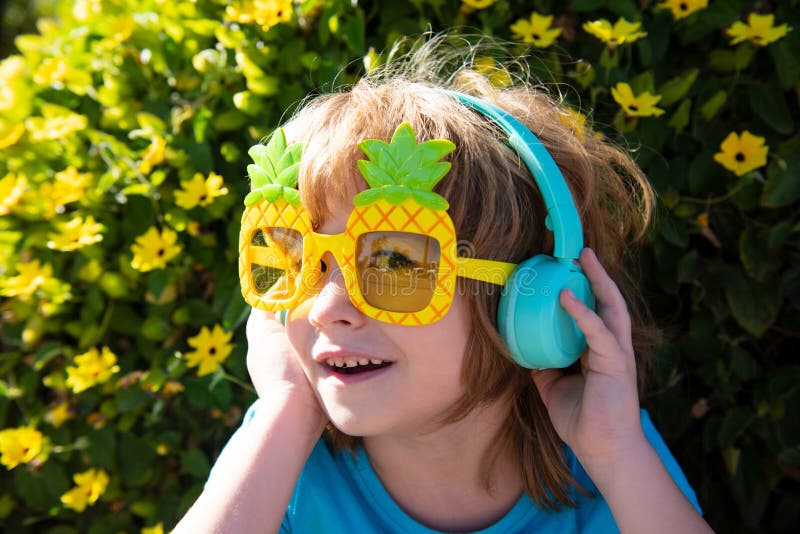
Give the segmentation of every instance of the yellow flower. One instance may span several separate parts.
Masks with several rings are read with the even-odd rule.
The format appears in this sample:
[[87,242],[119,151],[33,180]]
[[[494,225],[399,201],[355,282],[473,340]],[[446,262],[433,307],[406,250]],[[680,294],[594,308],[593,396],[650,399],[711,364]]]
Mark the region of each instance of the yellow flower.
[[0,461],[8,470],[12,469],[21,463],[26,463],[31,461],[42,451],[43,437],[40,431],[30,427],[20,427],[18,428],[10,428],[0,431]]
[[133,16],[126,14],[109,20],[106,26],[109,29],[108,36],[98,43],[100,47],[106,50],[112,50],[128,39],[131,35],[135,27],[135,22]]
[[182,248],[177,242],[177,233],[167,228],[160,232],[154,227],[151,227],[143,234],[137,237],[131,248],[134,256],[131,262],[132,267],[140,271],[145,272],[166,267],[167,262],[176,256],[181,252]]
[[774,22],[774,14],[761,15],[754,13],[750,13],[748,17],[747,25],[739,21],[734,22],[726,31],[727,35],[732,38],[729,44],[734,45],[749,40],[753,46],[765,46],[780,39],[786,35],[790,29],[785,23],[777,27],[773,26]]
[[488,8],[496,2],[496,0],[462,0],[463,4],[471,8],[479,10]]
[[140,534],[164,534],[163,523],[159,523],[152,527],[145,527],[140,530]]
[[53,182],[42,184],[39,190],[39,194],[51,201],[54,206],[62,206],[78,200],[82,197],[84,191],[86,174],[79,173],[75,167],[70,167],[55,174]]
[[196,350],[186,354],[187,364],[190,367],[199,366],[198,372],[198,376],[203,376],[216,371],[219,366],[229,355],[233,348],[233,345],[229,343],[232,333],[226,333],[220,325],[215,325],[212,331],[203,325],[199,334],[188,339],[187,343]]
[[559,114],[558,119],[561,124],[570,129],[577,138],[582,142],[584,142],[586,138],[586,115],[570,107],[564,107],[564,113]]
[[18,123],[11,123],[0,118],[0,149],[4,149],[17,143],[25,131],[25,125]]
[[34,73],[33,80],[36,84],[48,86],[52,84],[64,81],[66,76],[68,67],[65,57],[56,57],[44,59]]
[[51,264],[40,265],[39,260],[33,260],[28,263],[20,263],[16,266],[20,274],[4,279],[0,276],[0,296],[17,297],[23,301],[29,301],[33,297],[41,300],[39,310],[43,315],[48,316],[57,311],[58,305],[71,298],[71,285],[51,276],[53,272]]
[[155,136],[146,150],[139,166],[139,171],[145,175],[149,174],[154,166],[164,161],[166,145],[165,139],[160,136]]
[[62,402],[53,408],[45,415],[45,419],[55,427],[58,428],[66,421],[75,417],[72,413],[68,402]]
[[94,504],[105,491],[110,480],[108,475],[104,470],[92,468],[82,473],[75,474],[73,477],[76,486],[65,493],[61,496],[61,501],[66,507],[82,513],[88,505]]
[[39,260],[37,259],[27,263],[18,263],[17,268],[20,273],[16,276],[10,277],[5,280],[0,280],[0,295],[12,297],[21,297],[26,298],[31,296],[51,279],[53,272],[52,266],[49,264],[41,265]]
[[523,42],[532,44],[538,48],[545,48],[551,45],[561,33],[561,28],[550,28],[553,20],[553,16],[543,16],[533,11],[529,21],[525,19],[520,19],[510,26],[514,38],[522,40]]
[[65,57],[56,57],[44,59],[34,73],[33,80],[36,84],[44,86],[52,86],[57,89],[61,89],[66,85],[69,89],[77,94],[86,94],[86,87],[92,86],[92,79],[89,73],[81,69],[71,68]]
[[212,172],[206,180],[201,173],[196,173],[191,180],[181,182],[181,189],[175,192],[175,201],[177,205],[187,210],[199,205],[204,207],[210,205],[216,197],[223,196],[228,193],[228,189],[223,186],[223,178],[215,173]]
[[292,0],[245,0],[226,7],[226,21],[247,24],[254,22],[260,25],[264,31],[280,23],[290,21],[293,13]]
[[27,180],[25,175],[10,173],[0,180],[0,216],[11,214],[12,209],[18,202],[27,186]]
[[13,110],[17,107],[20,102],[20,92],[22,85],[22,76],[26,68],[26,64],[22,56],[16,55],[12,55],[0,62],[0,110],[6,111]]
[[53,183],[45,183],[40,186],[37,200],[43,211],[44,218],[51,218],[57,213],[63,212],[63,206],[81,199],[84,195],[85,190],[91,181],[92,177],[92,173],[79,173],[75,166],[71,166],[66,169],[55,174]]
[[670,9],[675,19],[679,20],[688,16],[695,12],[705,8],[708,6],[708,0],[664,0],[657,6],[666,9]]
[[765,138],[756,136],[745,130],[740,135],[732,131],[723,141],[720,147],[720,151],[714,155],[714,160],[738,176],[741,176],[753,170],[766,165],[767,161],[766,157],[769,149],[765,144]]
[[504,87],[510,85],[512,82],[511,76],[507,69],[502,65],[499,65],[492,57],[485,56],[481,57],[477,57],[473,62],[473,68],[478,72],[488,77],[493,86]]
[[615,48],[620,45],[633,42],[648,34],[640,30],[641,22],[632,22],[620,17],[613,26],[608,20],[603,19],[585,22],[582,27],[586,32],[596,37],[611,47]]
[[72,14],[78,22],[86,23],[98,17],[102,14],[102,0],[76,0],[73,5],[72,10]]
[[16,107],[18,101],[17,94],[15,88],[8,86],[4,85],[0,85],[0,111],[10,110]]
[[0,62],[0,82],[7,84],[12,84],[18,81],[26,69],[26,64],[24,58],[19,55],[11,55]]
[[75,366],[67,366],[66,370],[67,374],[66,385],[71,388],[74,393],[80,393],[98,384],[105,383],[115,374],[121,369],[116,365],[117,359],[116,355],[107,347],[103,347],[102,353],[93,347],[93,348],[82,354],[75,356],[74,360]]
[[68,137],[75,132],[83,130],[87,127],[88,121],[86,116],[69,112],[65,112],[48,117],[33,117],[26,119],[25,126],[28,130],[30,135],[30,139],[37,142],[42,141],[61,139]]
[[648,92],[643,92],[638,95],[634,95],[631,87],[627,83],[621,82],[610,90],[614,99],[623,109],[626,115],[636,117],[659,116],[663,114],[665,110],[655,107],[655,104],[661,99],[661,95],[653,95]]
[[64,251],[70,251],[85,247],[93,244],[102,241],[103,237],[101,233],[106,228],[101,224],[97,223],[92,216],[88,216],[85,220],[78,216],[65,223],[57,223],[58,233],[52,233],[48,234],[49,240],[47,243],[48,248]]

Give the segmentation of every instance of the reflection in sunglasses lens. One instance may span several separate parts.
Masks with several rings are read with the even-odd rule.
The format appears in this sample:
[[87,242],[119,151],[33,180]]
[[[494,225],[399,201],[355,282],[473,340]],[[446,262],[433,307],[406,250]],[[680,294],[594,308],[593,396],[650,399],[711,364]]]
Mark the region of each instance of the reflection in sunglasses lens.
[[426,235],[404,232],[388,232],[368,232],[359,236],[356,247],[356,259],[359,287],[366,302],[372,306],[383,310],[395,312],[417,312],[428,306],[436,286],[439,264],[440,249],[438,241]]
[[251,244],[255,261],[251,262],[251,274],[254,288],[264,299],[272,301],[282,301],[290,299],[294,295],[296,288],[296,283],[301,267],[303,238],[299,231],[290,228],[270,227],[256,231],[251,240]]

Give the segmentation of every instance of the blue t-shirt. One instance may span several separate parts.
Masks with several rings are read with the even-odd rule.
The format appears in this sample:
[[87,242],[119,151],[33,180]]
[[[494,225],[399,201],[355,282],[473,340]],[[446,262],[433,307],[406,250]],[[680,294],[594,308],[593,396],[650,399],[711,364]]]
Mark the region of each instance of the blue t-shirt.
[[[349,533],[368,534],[374,533],[429,534],[440,532],[422,525],[403,511],[385,489],[372,467],[364,449],[360,448],[353,455],[349,451],[333,452],[321,438],[307,460],[298,480],[281,527],[281,532],[307,534]],[[572,532],[605,534],[619,532],[609,507],[570,449],[566,447],[566,460],[576,482],[593,496],[588,497],[575,490],[570,494],[577,504],[575,508],[562,507],[558,512],[540,508],[524,493],[508,513],[493,525],[477,532],[484,534],[514,533],[563,534]],[[642,409],[641,418],[644,433],[678,486],[691,503],[700,512],[695,493],[646,412]],[[247,425],[258,405],[258,400],[245,415],[243,426]]]

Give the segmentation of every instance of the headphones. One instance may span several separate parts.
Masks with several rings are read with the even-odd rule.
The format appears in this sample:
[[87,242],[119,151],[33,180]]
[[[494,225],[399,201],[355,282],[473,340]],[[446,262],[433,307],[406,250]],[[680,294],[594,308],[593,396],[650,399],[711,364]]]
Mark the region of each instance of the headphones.
[[523,124],[510,114],[493,104],[470,95],[444,90],[443,92],[464,105],[479,112],[497,124],[508,136],[508,144],[520,157],[529,169],[542,196],[548,213],[544,225],[554,233],[554,255],[539,254],[522,262],[513,271],[500,297],[497,320],[499,331],[518,365],[531,369],[564,368],[575,362],[587,347],[585,337],[569,314],[563,309],[558,300],[561,290],[569,289],[588,307],[595,310],[595,300],[589,283],[579,266],[574,263],[583,248],[582,228],[573,199],[561,172],[549,153],[536,136]]
[[[558,300],[561,290],[568,289],[588,307],[595,310],[595,299],[587,279],[575,262],[583,247],[582,227],[570,192],[561,172],[549,153],[536,136],[523,124],[510,114],[493,104],[473,96],[451,90],[438,90],[496,123],[508,136],[508,144],[520,157],[529,169],[542,196],[548,213],[544,224],[554,235],[554,255],[541,254],[525,260],[515,268],[504,287],[499,301],[497,321],[499,331],[516,363],[530,369],[563,368],[575,362],[587,347],[585,337],[569,314],[562,308]],[[286,310],[277,313],[277,318],[285,324]]]

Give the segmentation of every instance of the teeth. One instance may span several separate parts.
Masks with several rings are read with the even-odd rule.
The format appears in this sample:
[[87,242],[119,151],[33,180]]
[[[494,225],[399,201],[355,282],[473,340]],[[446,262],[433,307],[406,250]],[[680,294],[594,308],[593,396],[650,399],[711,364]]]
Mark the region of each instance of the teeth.
[[330,366],[337,367],[355,367],[360,365],[365,366],[371,364],[379,365],[384,363],[384,361],[380,359],[376,359],[360,358],[357,360],[346,360],[339,358],[332,358],[328,359],[326,363]]

